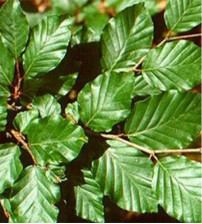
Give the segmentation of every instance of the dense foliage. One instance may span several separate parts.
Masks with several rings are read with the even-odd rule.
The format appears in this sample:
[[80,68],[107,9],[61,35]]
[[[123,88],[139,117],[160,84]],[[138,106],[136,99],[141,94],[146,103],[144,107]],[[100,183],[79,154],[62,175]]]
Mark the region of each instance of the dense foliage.
[[[64,199],[61,187],[64,182],[72,184],[74,192],[64,189],[68,195],[74,193],[76,214],[81,218],[95,222],[105,222],[104,196],[108,196],[116,205],[125,210],[141,213],[157,213],[160,205],[166,213],[182,222],[201,222],[201,189],[202,185],[201,170],[201,163],[190,159],[187,153],[201,153],[201,148],[192,148],[193,144],[200,134],[201,124],[201,94],[191,90],[200,83],[201,61],[201,48],[189,40],[189,35],[178,37],[178,33],[187,32],[201,23],[201,0],[168,0],[164,16],[168,31],[167,35],[157,46],[153,45],[154,26],[151,16],[160,11],[156,0],[136,0],[90,1],[86,0],[64,1],[52,0],[52,9],[43,14],[24,13],[18,0],[9,0],[1,7],[0,14],[0,131],[4,138],[0,145],[0,192],[1,204],[10,222],[19,223],[52,223],[58,221],[59,209],[58,203],[73,203]],[[82,73],[83,66],[89,66],[89,72],[93,63],[97,65],[93,75],[93,79],[89,76],[89,82],[82,85]],[[91,52],[84,65],[77,60],[78,49]],[[101,53],[92,53],[95,47],[100,47]],[[81,88],[71,91],[77,81]],[[64,60],[69,62],[64,65]]]

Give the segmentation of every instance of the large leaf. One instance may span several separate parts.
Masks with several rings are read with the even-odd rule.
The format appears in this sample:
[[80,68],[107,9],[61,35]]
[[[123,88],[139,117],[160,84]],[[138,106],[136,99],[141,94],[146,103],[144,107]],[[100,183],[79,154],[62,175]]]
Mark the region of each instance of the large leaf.
[[61,111],[61,107],[59,103],[57,101],[52,95],[48,94],[41,96],[35,98],[32,104],[32,108],[35,110],[38,110],[40,115],[43,118],[52,115],[60,115]]
[[200,24],[201,22],[201,0],[182,0],[178,1],[176,0],[168,0],[166,9],[165,14],[165,21],[168,28],[169,29],[175,32],[183,32],[191,30],[194,27]]
[[75,194],[76,200],[76,212],[78,216],[91,221],[94,222],[104,222],[104,213],[103,198],[103,194],[101,191],[100,187],[96,181],[95,180],[90,170],[84,169],[82,171],[83,175],[84,183],[80,185],[74,187]]
[[156,193],[158,199],[160,204],[165,210],[169,215],[174,217],[182,222],[195,223],[201,223],[201,216],[202,194],[201,190],[202,186],[202,174],[201,172],[202,168],[201,163],[194,162],[185,157],[181,156],[177,156],[175,157],[166,157],[162,159],[156,164],[154,173],[153,184],[153,188]]
[[179,93],[174,91],[170,91],[170,92],[149,98],[144,101],[138,102],[135,106],[133,110],[128,118],[125,126],[125,130],[128,136],[132,142],[154,149],[181,149],[187,147],[199,134],[201,127],[200,128],[201,118],[201,102],[200,104],[201,99],[199,94],[189,92],[187,93]]
[[80,126],[75,125],[71,122],[69,120],[65,119],[60,116],[55,116],[53,115],[48,117],[32,120],[24,131],[24,134],[26,134],[33,154],[39,164],[43,165],[48,164],[57,164],[70,161],[77,157],[83,145],[87,140],[83,130]]
[[7,119],[7,103],[5,98],[0,97],[0,132],[5,130],[5,127],[7,123],[6,117]]
[[135,78],[135,83],[133,91],[133,96],[140,96],[153,95],[157,95],[161,93],[161,89],[160,91],[159,89],[149,85],[144,79],[143,76],[138,76],[136,77]]
[[102,39],[102,57],[101,61],[103,70],[105,71],[114,70],[118,72],[123,71],[127,71],[131,69],[149,50],[151,46],[153,37],[153,26],[151,18],[148,12],[144,7],[142,3],[128,8],[119,13],[113,18],[109,22],[105,28],[103,32]]
[[6,143],[8,144],[1,144],[0,147],[0,177],[1,175],[0,182],[0,194],[7,188],[12,186],[14,182],[18,177],[22,170],[22,165],[19,159],[20,153],[21,155],[20,150],[18,146],[11,143]]
[[197,46],[191,42],[182,40],[181,41],[177,41],[169,43],[154,49],[150,51],[143,64],[143,74],[144,78],[151,86],[156,87],[162,90],[176,89],[179,90],[187,90],[192,88],[201,82],[201,49]]
[[113,125],[121,121],[128,116],[130,112],[131,100],[132,91],[134,83],[134,78],[132,73],[128,74],[107,73],[97,77],[95,80],[87,84],[79,94],[78,99],[81,120],[85,125],[98,132],[101,131],[109,131],[112,129]]
[[61,61],[65,55],[67,46],[69,42],[71,33],[70,32],[71,19],[63,19],[63,17],[55,16],[50,16],[45,18],[40,22],[38,26],[35,27],[32,33],[30,42],[28,47],[23,57],[24,64],[24,68],[27,76],[33,77],[40,73],[46,73],[51,70],[55,68]]
[[14,67],[15,63],[13,58],[11,56],[9,52],[5,47],[0,38],[0,96],[3,96],[7,97],[11,95],[9,88],[10,87],[12,86],[12,82],[14,77]]
[[24,15],[20,6],[20,2],[17,0],[8,0],[3,6],[1,9],[0,14],[0,22],[1,20],[0,26],[0,30],[2,37],[2,39],[5,45],[16,59],[18,58],[21,53],[24,49],[27,41],[28,40],[29,28],[28,23],[26,19],[26,16]]
[[124,144],[116,141],[106,141],[110,146],[101,157],[93,162],[92,169],[95,179],[99,184],[105,195],[110,196],[117,205],[126,210],[135,211],[140,213],[149,212],[157,212],[157,201],[151,187],[152,179],[153,172],[152,171],[153,166],[151,161],[148,158],[148,157],[139,151]]
[[38,166],[29,166],[24,170],[19,179],[14,185],[12,193],[10,200],[11,214],[10,213],[12,220],[16,223],[56,223],[58,214],[58,209],[53,205],[60,200],[60,191],[59,186],[48,180],[45,174],[45,170]]

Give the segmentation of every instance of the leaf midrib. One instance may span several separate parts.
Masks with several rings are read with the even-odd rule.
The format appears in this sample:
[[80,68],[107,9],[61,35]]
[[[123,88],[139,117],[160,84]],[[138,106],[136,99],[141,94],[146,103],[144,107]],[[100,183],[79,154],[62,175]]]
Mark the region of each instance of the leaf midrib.
[[174,120],[182,118],[182,117],[191,114],[189,113],[197,109],[198,106],[196,106],[196,107],[192,109],[192,110],[182,114],[177,117],[174,117],[169,120],[166,122],[159,125],[157,123],[157,125],[153,127],[142,131],[129,134],[126,135],[128,136],[135,137],[149,131],[151,131],[155,129],[166,125],[170,122],[173,122]]
[[[49,36],[50,37],[46,39],[41,46],[38,52],[33,60],[29,66],[26,71],[26,74],[29,74],[29,72],[31,69],[33,65],[38,58],[42,53],[41,50],[42,52],[43,48],[45,48],[47,44],[50,40],[55,34],[58,30],[59,29],[61,28],[61,24],[65,21],[61,21],[59,25],[55,31]],[[34,36],[34,33],[33,34]]]

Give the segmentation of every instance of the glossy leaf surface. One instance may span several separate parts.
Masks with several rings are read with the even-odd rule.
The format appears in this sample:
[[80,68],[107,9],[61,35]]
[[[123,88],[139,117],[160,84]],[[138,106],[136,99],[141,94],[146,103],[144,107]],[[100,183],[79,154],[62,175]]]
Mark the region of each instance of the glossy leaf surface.
[[40,115],[43,118],[52,115],[60,115],[61,111],[61,107],[59,103],[57,101],[52,95],[48,94],[41,96],[35,98],[32,104],[32,108],[35,110],[38,110]]
[[178,156],[174,157],[167,157],[163,158],[156,164],[154,173],[153,186],[154,191],[155,191],[160,204],[165,210],[169,215],[174,217],[182,222],[195,223],[201,223],[201,212],[202,194],[201,190],[202,184],[202,176],[201,169],[202,167],[200,163],[192,161],[187,158],[183,156]]
[[201,82],[201,49],[193,43],[188,41],[180,40],[182,41],[176,41],[169,43],[164,44],[166,45],[161,46],[150,51],[143,64],[143,70],[142,68],[144,79],[152,86],[158,88],[161,90],[178,89],[176,90],[182,91],[191,89],[195,86]]
[[38,166],[29,166],[24,170],[19,179],[15,184],[13,188],[12,194],[10,200],[10,206],[12,210],[11,216],[12,220],[16,223],[54,223],[57,221],[58,211],[54,204],[59,201],[60,197],[60,191],[59,186],[55,184],[48,180],[45,174],[45,170],[44,170]]
[[100,187],[94,178],[90,170],[84,169],[82,171],[83,175],[84,183],[80,185],[74,187],[75,194],[76,200],[76,212],[78,216],[91,221],[94,222],[104,222],[104,213],[103,198],[103,194],[101,191]]
[[20,154],[20,150],[18,146],[11,143],[6,143],[8,144],[1,144],[0,147],[0,177],[1,175],[0,182],[0,194],[4,192],[5,189],[11,187],[16,179],[17,179],[21,172],[23,167],[19,158]]
[[140,145],[154,149],[181,149],[186,147],[198,136],[200,132],[201,110],[201,99],[199,94],[189,92],[187,93],[180,93],[173,91],[159,95],[148,98],[144,101],[138,102],[131,113],[126,122],[125,129],[126,132],[131,141]]
[[161,93],[161,89],[160,91],[159,89],[149,85],[144,79],[143,76],[138,76],[136,77],[135,78],[135,83],[133,91],[133,96],[143,96],[152,95],[150,96],[155,95],[159,95]]
[[24,14],[21,8],[20,3],[18,0],[8,0],[3,6],[0,11],[0,22],[1,20],[0,27],[0,34],[1,32],[3,42],[15,59],[17,59],[24,49],[28,39],[29,29],[28,23]]
[[121,121],[128,116],[130,112],[131,102],[131,98],[134,81],[133,73],[125,74],[107,73],[97,77],[95,80],[87,84],[79,94],[78,100],[80,112],[81,121],[87,126],[93,130],[98,132],[103,131],[109,131],[112,129],[113,125]]
[[14,77],[14,64],[15,66],[14,60],[9,52],[5,47],[0,39],[0,75],[0,96],[2,96],[7,97],[11,95],[9,88],[10,87],[12,86],[12,82]]
[[115,17],[110,20],[108,24],[103,31],[101,45],[102,43],[102,57],[101,61],[102,67],[104,71],[108,71],[113,70],[117,72],[130,70],[149,50],[151,46],[153,37],[153,26],[151,18],[148,12],[144,7],[142,3],[128,8],[118,13]]
[[165,21],[168,28],[169,29],[175,32],[185,32],[190,30],[201,23],[201,1],[199,0],[182,0],[178,1],[174,0],[168,0],[166,9],[165,14]]
[[29,45],[23,57],[24,63],[24,68],[27,76],[32,77],[36,76],[38,74],[42,73],[46,73],[51,70],[58,66],[61,61],[65,55],[67,46],[69,42],[71,33],[70,32],[71,19],[63,19],[63,17],[55,16],[48,16],[41,21],[38,26],[35,27],[32,33]]
[[7,119],[7,103],[5,98],[0,97],[0,132],[5,130],[7,122],[6,117]]
[[30,144],[31,150],[35,157],[38,163],[42,165],[49,164],[57,164],[65,162],[65,163],[69,162],[75,158],[76,158],[80,151],[84,143],[87,142],[87,138],[84,133],[81,127],[73,124],[69,120],[65,119],[60,116],[55,116],[53,115],[48,117],[32,120],[23,133],[27,135],[29,144]]
[[142,213],[147,212],[157,212],[157,202],[151,188],[152,174],[153,176],[152,170],[153,166],[151,162],[146,155],[137,150],[117,141],[106,141],[110,146],[101,157],[93,162],[92,169],[95,179],[99,184],[105,195],[110,196],[115,203],[120,207],[125,210],[138,212]]

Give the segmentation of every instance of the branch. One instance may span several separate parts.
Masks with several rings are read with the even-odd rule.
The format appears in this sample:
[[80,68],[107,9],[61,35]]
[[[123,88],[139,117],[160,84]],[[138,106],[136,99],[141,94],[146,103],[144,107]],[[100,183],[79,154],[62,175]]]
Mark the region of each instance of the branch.
[[157,46],[158,47],[162,45],[166,42],[167,42],[171,33],[171,31],[168,31],[165,37]]
[[2,201],[0,199],[0,204],[3,210],[3,212],[6,218],[9,219],[9,215],[10,216],[8,212],[6,210],[2,204]]
[[34,157],[34,155],[33,155],[31,150],[29,144],[24,141],[25,138],[24,137],[21,133],[14,130],[11,130],[11,133],[17,141],[21,143],[27,151],[31,157],[34,164],[35,166],[37,163],[37,162]]
[[202,33],[199,33],[197,34],[184,35],[180,36],[172,37],[168,38],[167,42],[168,41],[183,39],[193,38],[200,37],[202,36]]
[[159,150],[155,150],[155,154],[168,153],[202,153],[202,148],[198,148],[194,149],[169,149]]
[[124,139],[119,137],[120,136],[115,135],[101,134],[101,136],[107,139],[110,139],[122,142],[123,143],[127,144],[127,145],[139,150],[148,154],[157,160],[159,159],[154,155],[158,154],[171,153],[202,153],[202,148],[190,149],[173,149],[155,150],[149,149],[142,146],[138,145],[134,143],[132,143]]
[[124,139],[119,137],[120,136],[115,135],[101,134],[101,136],[105,138],[119,141],[128,145],[134,148],[144,152],[150,155],[153,155],[154,154],[154,150],[151,150],[144,147],[136,144],[134,143],[132,143]]

